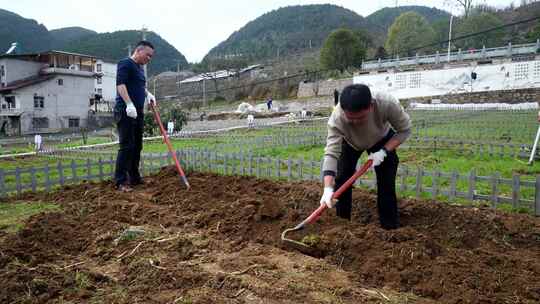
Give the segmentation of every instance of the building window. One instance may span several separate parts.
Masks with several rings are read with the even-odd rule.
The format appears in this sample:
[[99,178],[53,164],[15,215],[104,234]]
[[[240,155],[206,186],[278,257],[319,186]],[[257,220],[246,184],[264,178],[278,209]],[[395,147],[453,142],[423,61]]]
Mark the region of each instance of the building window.
[[406,74],[397,74],[395,77],[396,89],[402,89],[406,88],[406,84],[407,76]]
[[59,86],[63,86],[63,78],[62,80],[61,78],[57,80]]
[[68,121],[69,128],[77,128],[79,127],[80,119],[78,118],[70,118]]
[[516,64],[514,68],[514,79],[517,80],[523,80],[528,78],[528,63],[523,63],[519,64]]
[[101,95],[102,95],[102,88],[98,88],[97,91],[98,94]]
[[98,78],[97,79],[97,84],[102,84],[102,78],[100,77]]
[[16,108],[16,103],[15,96],[7,96],[3,98],[7,104],[5,108],[3,104],[1,108],[14,109]]
[[412,88],[420,88],[421,86],[421,73],[411,73],[409,79],[409,87]]
[[102,64],[97,64],[96,67],[96,72],[101,72],[102,70]]
[[42,117],[38,118],[33,118],[32,121],[32,125],[33,129],[37,129],[48,128],[49,126],[48,118],[46,117]]
[[1,66],[0,67],[0,76],[3,77],[5,76],[5,66],[3,65]]
[[42,96],[34,95],[34,108],[44,108],[44,97]]
[[540,61],[536,61],[534,64],[533,73],[533,77],[536,78],[540,78]]

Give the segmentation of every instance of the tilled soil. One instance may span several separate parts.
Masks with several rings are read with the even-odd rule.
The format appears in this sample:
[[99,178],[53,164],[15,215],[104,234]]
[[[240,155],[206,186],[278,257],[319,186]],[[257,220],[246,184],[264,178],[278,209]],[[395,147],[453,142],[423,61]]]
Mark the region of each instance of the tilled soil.
[[[540,219],[527,215],[506,213],[480,208],[453,206],[432,201],[400,200],[401,228],[388,232],[378,226],[375,195],[365,191],[354,190],[355,205],[351,222],[336,218],[333,210],[326,212],[317,223],[289,236],[298,240],[308,240],[321,255],[310,257],[284,246],[279,239],[283,229],[293,227],[318,206],[321,185],[309,182],[277,182],[246,177],[191,173],[189,178],[192,189],[186,192],[172,168],[166,168],[130,193],[115,192],[110,183],[89,184],[67,187],[55,193],[29,194],[18,200],[55,202],[63,206],[63,212],[34,215],[17,234],[0,233],[0,303],[540,303]],[[124,233],[131,226],[136,226],[145,233]]]

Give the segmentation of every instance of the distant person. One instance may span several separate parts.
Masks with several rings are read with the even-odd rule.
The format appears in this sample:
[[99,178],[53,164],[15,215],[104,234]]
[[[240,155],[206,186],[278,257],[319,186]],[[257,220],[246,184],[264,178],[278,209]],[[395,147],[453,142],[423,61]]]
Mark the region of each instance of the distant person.
[[301,118],[304,119],[307,117],[307,112],[305,108],[303,110],[302,108],[301,114]]
[[250,128],[254,127],[254,116],[251,114],[250,113],[247,117],[247,119],[248,127]]
[[328,121],[328,132],[323,162],[324,190],[319,204],[325,204],[331,209],[335,204],[337,216],[350,220],[352,208],[352,190],[350,186],[339,198],[337,203],[332,198],[334,192],[354,174],[359,158],[365,150],[369,153],[368,159],[372,160],[377,182],[377,207],[381,226],[385,229],[395,229],[399,227],[399,218],[395,185],[399,160],[395,149],[411,135],[411,119],[395,97],[383,92],[376,93],[372,96],[370,89],[366,85],[354,84],[344,88],[341,94],[339,105],[335,107]]
[[167,122],[167,131],[168,135],[172,135],[174,131],[174,122],[172,120],[169,120],[168,124]]
[[144,104],[146,99],[151,104],[156,104],[156,99],[146,88],[146,78],[144,72],[143,66],[149,63],[154,54],[154,47],[149,41],[140,41],[136,46],[131,56],[127,58],[120,60],[117,65],[116,83],[117,87],[117,95],[113,113],[117,125],[119,140],[119,148],[116,163],[115,174],[114,178],[117,189],[123,192],[127,192],[132,190],[131,186],[139,185],[143,183],[139,170],[139,166],[143,142],[144,116]]
[[335,88],[333,95],[334,93],[334,106],[336,106],[338,104],[339,100],[339,91],[336,89]]
[[273,102],[272,97],[269,97],[267,101],[267,108],[269,112],[272,108],[272,104]]
[[42,147],[42,136],[40,134],[36,134],[34,137],[34,141],[35,147],[36,152],[37,152],[41,151]]
[[200,116],[200,121],[202,121],[206,118],[206,114],[204,110],[203,112]]

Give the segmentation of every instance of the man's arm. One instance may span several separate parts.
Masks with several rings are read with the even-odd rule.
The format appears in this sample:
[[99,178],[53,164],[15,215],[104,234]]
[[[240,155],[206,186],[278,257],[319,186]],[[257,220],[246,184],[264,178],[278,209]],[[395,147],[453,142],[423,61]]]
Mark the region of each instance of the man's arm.
[[117,90],[119,94],[123,100],[126,104],[127,105],[131,103],[133,103],[132,102],[129,96],[126,85],[125,84],[121,84],[117,86]]

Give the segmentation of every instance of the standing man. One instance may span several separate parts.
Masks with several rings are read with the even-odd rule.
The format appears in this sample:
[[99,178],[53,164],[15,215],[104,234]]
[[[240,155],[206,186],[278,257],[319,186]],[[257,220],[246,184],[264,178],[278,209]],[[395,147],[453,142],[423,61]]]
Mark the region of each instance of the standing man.
[[146,79],[144,73],[143,66],[149,63],[154,53],[154,47],[149,41],[140,41],[136,46],[131,56],[127,58],[120,60],[117,65],[117,92],[116,103],[114,109],[114,117],[117,123],[119,138],[119,148],[116,161],[115,180],[117,189],[123,192],[127,192],[132,190],[131,186],[142,184],[143,182],[139,172],[140,155],[142,150],[142,143],[144,122],[143,117],[144,103],[147,98],[150,103],[156,103],[155,98],[151,93],[146,90]]
[[37,152],[41,151],[42,147],[42,136],[40,134],[36,134],[34,138],[35,145],[35,149],[36,151]]
[[358,159],[363,151],[367,151],[375,169],[377,181],[377,204],[380,223],[384,229],[395,229],[399,227],[399,221],[395,183],[399,160],[395,149],[411,135],[411,121],[408,115],[395,97],[385,93],[376,93],[373,97],[369,88],[362,84],[356,84],[345,87],[341,94],[340,102],[335,108],[328,121],[328,134],[323,165],[324,185],[324,190],[320,203],[332,208],[335,204],[338,216],[350,220],[352,207],[352,189],[350,188],[342,194],[336,204],[331,198],[334,192],[354,174]]
[[174,123],[171,118],[167,124],[167,129],[168,135],[172,135],[174,131]]
[[272,104],[273,102],[272,97],[269,97],[267,101],[267,108],[269,112],[272,108]]
[[334,89],[334,106],[336,106],[338,104],[339,100],[339,91],[336,89]]

